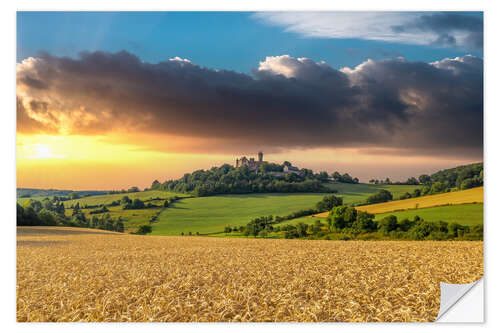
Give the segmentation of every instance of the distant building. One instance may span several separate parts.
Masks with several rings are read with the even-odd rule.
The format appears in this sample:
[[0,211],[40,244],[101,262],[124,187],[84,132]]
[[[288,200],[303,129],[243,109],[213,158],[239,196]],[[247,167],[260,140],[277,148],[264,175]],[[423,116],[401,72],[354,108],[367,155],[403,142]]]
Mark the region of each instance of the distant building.
[[265,161],[263,161],[263,153],[259,151],[258,156],[258,161],[256,161],[253,157],[249,159],[245,156],[239,159],[237,157],[236,162],[236,168],[246,165],[247,166],[251,169],[254,170],[258,169]]
[[302,173],[297,167],[285,165],[283,169],[283,171],[286,175],[286,173],[291,173],[300,174]]

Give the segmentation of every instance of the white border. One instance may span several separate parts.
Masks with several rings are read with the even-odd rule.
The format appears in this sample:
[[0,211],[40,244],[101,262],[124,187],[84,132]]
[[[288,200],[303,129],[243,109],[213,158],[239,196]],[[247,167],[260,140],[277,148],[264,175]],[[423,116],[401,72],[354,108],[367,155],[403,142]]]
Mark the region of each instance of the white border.
[[[24,0],[9,3],[3,2],[0,15],[2,49],[0,53],[2,70],[2,81],[1,136],[2,156],[1,165],[1,216],[2,273],[1,277],[2,297],[0,312],[3,331],[20,330],[31,330],[57,332],[64,332],[70,329],[74,332],[119,330],[123,332],[134,332],[140,329],[151,331],[180,330],[187,332],[197,332],[201,329],[208,332],[231,331],[245,332],[285,330],[291,333],[310,329],[326,331],[339,330],[359,330],[365,328],[376,331],[402,331],[441,330],[447,327],[455,332],[469,332],[499,326],[499,310],[497,301],[499,294],[498,289],[499,269],[494,263],[496,254],[500,252],[497,237],[500,237],[498,217],[493,210],[495,203],[499,199],[500,171],[497,142],[500,142],[498,90],[500,86],[498,79],[499,72],[498,31],[500,31],[500,19],[495,2],[436,0],[422,0],[411,2],[393,1],[366,1],[350,0],[345,2],[319,1],[314,0],[302,1],[290,0],[284,1],[255,0],[244,2],[212,0],[208,2],[200,0],[194,1],[171,2],[143,0],[139,1],[121,1],[107,2],[95,0],[80,1],[48,0],[43,1]],[[486,179],[485,196],[485,227],[486,325],[432,324],[288,324],[111,324],[15,324],[15,236],[15,175],[15,61],[16,43],[15,26],[16,10],[380,10],[485,10],[485,132],[485,175]]]

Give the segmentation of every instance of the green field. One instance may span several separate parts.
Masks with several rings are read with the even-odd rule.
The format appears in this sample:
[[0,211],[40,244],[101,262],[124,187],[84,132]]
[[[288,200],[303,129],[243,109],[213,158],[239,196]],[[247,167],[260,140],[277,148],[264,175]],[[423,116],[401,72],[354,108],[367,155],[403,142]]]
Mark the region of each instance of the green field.
[[20,198],[16,198],[16,200],[18,204],[22,205],[28,200],[32,200],[41,201],[45,199],[46,198],[51,198],[49,197],[44,196],[40,196],[38,197],[34,197]]
[[237,226],[245,225],[253,218],[271,215],[284,215],[301,209],[312,208],[325,194],[248,194],[246,195],[226,195],[183,199],[177,202],[173,206],[166,209],[160,214],[158,222],[153,224],[153,235],[178,235],[182,232],[186,233],[190,231],[204,233],[219,232],[223,230],[226,225]]
[[[483,204],[463,204],[461,205],[455,205],[417,209],[413,209],[404,211],[376,214],[375,218],[376,222],[389,215],[395,215],[400,220],[407,218],[412,220],[417,215],[427,221],[436,221],[455,222],[463,225],[467,225],[471,226],[483,223]],[[275,226],[295,225],[301,222],[307,224],[311,224],[318,220],[325,224],[327,222],[325,217],[316,217],[306,216],[291,220],[283,221]]]
[[189,196],[185,194],[156,190],[151,191],[138,192],[128,193],[124,193],[101,195],[91,196],[83,198],[72,200],[64,201],[65,207],[69,207],[79,202],[80,206],[87,204],[88,206],[92,205],[109,204],[116,200],[120,201],[123,196],[127,196],[132,200],[136,198],[143,200],[148,200],[154,198],[160,198],[164,199],[176,196],[180,197],[184,197]]
[[[123,220],[125,227],[125,232],[135,232],[140,224],[149,224],[151,218],[159,212],[165,208],[157,208],[135,209],[124,210],[119,206],[115,206],[113,207],[108,207],[109,212],[97,214],[90,214],[90,211],[94,210],[94,208],[90,209],[81,209],[81,210],[89,220],[94,216],[101,218],[104,214],[109,214],[111,218],[116,219],[121,216]],[[66,209],[65,213],[68,217],[72,215],[72,209]],[[151,202],[158,205],[161,202],[157,201]]]
[[[325,193],[274,193],[267,194],[225,195],[182,199],[169,208],[154,208],[135,210],[122,210],[120,206],[109,207],[111,218],[123,217],[126,231],[135,231],[138,225],[148,223],[154,215],[161,211],[157,221],[153,225],[153,235],[178,235],[182,232],[203,233],[221,232],[226,225],[237,226],[244,225],[254,218],[271,215],[284,215],[304,209],[314,208],[316,203],[322,199]],[[339,192],[335,195],[343,196],[345,204],[363,202],[368,196],[384,188],[392,192],[396,198],[403,193],[412,191],[420,186],[396,185],[380,185],[358,184],[331,183],[327,185]],[[90,196],[78,199],[65,201],[66,214],[70,216],[72,211],[69,207],[79,202],[81,209],[86,205],[95,206],[103,204],[107,205],[114,201],[119,200],[125,195],[132,199],[138,198],[144,200],[155,198],[167,198],[175,196],[189,197],[185,194],[155,190],[151,191]],[[93,209],[82,209],[88,218],[93,217],[89,213]],[[298,223],[300,219],[284,222],[291,224]],[[309,224],[316,219],[306,218]],[[154,201],[153,204],[162,205],[161,201]],[[101,213],[94,216],[102,216]]]
[[464,204],[460,205],[455,205],[436,207],[425,208],[377,214],[375,220],[379,220],[388,215],[395,215],[400,220],[405,218],[412,219],[417,215],[427,221],[436,221],[455,222],[464,225],[470,225],[468,226],[477,225],[483,223],[483,204]]
[[338,191],[338,195],[343,196],[344,200],[344,204],[360,203],[364,202],[370,195],[375,193],[383,189],[390,191],[393,195],[394,199],[396,200],[403,194],[407,192],[412,193],[415,189],[423,187],[419,185],[383,185],[361,184],[335,183],[328,183],[327,186]]

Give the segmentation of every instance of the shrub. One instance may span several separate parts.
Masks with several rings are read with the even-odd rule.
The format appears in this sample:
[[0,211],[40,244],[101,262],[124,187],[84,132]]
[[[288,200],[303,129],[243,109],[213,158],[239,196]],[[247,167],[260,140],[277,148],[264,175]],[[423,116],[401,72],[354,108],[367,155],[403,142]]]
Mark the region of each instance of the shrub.
[[327,195],[323,197],[323,199],[316,204],[316,209],[319,211],[330,211],[333,207],[340,206],[343,204],[343,200],[341,197],[337,197],[334,195]]
[[397,217],[393,215],[390,215],[383,218],[383,219],[378,222],[378,230],[381,234],[385,235],[389,235],[390,232],[397,229],[398,225],[397,221]]
[[258,236],[264,238],[268,236],[268,232],[264,229],[262,230],[258,233]]
[[140,225],[136,233],[137,234],[144,235],[152,232],[152,227],[150,225],[142,224],[144,225]]
[[367,198],[366,202],[370,204],[377,203],[385,202],[389,201],[393,199],[392,193],[384,189],[383,189],[378,192],[372,195]]
[[285,232],[285,238],[288,239],[297,238],[299,237],[299,233],[298,233],[296,228],[292,226],[291,227],[293,228],[288,228]]
[[372,232],[376,230],[377,226],[376,222],[373,221],[374,216],[375,215],[364,212],[360,211],[361,212],[357,212],[356,220],[352,223],[351,230],[352,234],[359,234],[363,233]]

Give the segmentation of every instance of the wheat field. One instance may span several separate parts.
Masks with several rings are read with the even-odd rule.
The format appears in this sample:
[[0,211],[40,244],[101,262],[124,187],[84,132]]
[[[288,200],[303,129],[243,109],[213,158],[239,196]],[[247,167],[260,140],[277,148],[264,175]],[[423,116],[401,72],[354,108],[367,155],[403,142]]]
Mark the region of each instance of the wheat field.
[[381,241],[376,242],[244,239],[193,237],[140,236],[85,229],[50,227],[18,227],[17,244],[17,321],[296,321],[433,321],[438,314],[440,298],[440,282],[455,283],[471,283],[483,275],[483,242]]
[[[447,205],[457,205],[471,203],[483,203],[484,201],[483,187],[477,187],[475,188],[453,192],[444,193],[407,199],[402,200],[398,200],[375,204],[360,206],[356,207],[357,210],[367,212],[373,214],[377,214],[402,210],[425,208]],[[327,218],[330,212],[325,212],[313,216]]]

